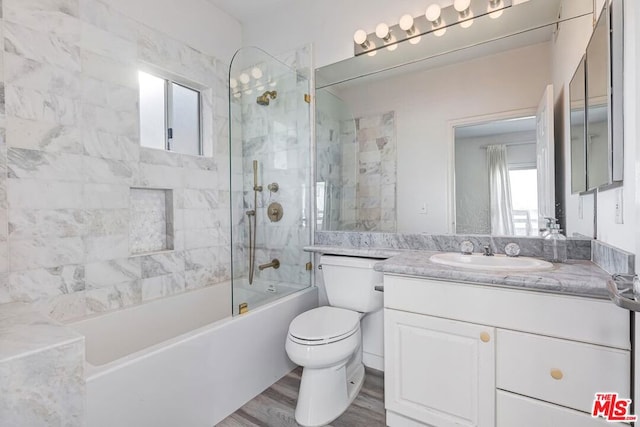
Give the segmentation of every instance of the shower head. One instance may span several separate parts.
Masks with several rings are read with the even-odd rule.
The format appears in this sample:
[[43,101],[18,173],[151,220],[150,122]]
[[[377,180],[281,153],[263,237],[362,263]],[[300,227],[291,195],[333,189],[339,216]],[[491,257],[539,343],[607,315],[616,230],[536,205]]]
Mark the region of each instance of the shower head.
[[272,100],[276,99],[277,95],[277,91],[266,91],[261,95],[257,97],[256,102],[260,105],[267,106],[270,104],[270,100]]

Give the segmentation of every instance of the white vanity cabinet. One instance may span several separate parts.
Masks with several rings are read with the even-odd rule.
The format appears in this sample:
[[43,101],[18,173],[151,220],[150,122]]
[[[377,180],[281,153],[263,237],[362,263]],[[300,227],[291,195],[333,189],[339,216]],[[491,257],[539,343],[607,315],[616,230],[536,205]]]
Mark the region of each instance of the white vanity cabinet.
[[602,419],[593,419],[590,414],[596,392],[616,392],[627,399],[630,394],[630,356],[629,313],[608,301],[463,283],[456,283],[387,274],[385,279],[385,404],[387,411],[387,425],[392,427],[413,426],[546,427],[586,427],[611,425]]

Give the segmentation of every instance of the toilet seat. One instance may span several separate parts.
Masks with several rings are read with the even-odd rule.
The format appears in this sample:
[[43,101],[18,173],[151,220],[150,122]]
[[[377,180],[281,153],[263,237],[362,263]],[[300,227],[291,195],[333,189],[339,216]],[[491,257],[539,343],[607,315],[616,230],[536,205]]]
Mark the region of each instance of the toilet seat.
[[292,321],[289,327],[289,338],[294,342],[305,345],[323,345],[333,343],[349,337],[357,332],[360,327],[360,313],[350,310],[334,307],[324,306],[310,310],[299,315]]

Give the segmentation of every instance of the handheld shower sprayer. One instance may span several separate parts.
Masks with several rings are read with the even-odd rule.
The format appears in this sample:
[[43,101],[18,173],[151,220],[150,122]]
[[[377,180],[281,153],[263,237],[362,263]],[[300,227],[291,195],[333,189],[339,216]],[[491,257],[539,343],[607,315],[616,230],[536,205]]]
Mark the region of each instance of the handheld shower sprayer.
[[[257,223],[257,193],[263,191],[263,187],[258,184],[258,161],[253,159],[253,182],[254,200],[253,209],[246,212],[249,224],[249,284],[252,285],[255,268],[256,235]],[[253,218],[253,224],[251,223]]]

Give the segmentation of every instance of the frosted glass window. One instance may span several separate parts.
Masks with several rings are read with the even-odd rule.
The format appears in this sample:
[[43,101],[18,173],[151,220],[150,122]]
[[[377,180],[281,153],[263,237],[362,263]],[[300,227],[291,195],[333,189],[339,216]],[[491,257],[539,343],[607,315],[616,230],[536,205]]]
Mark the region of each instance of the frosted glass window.
[[172,83],[172,126],[171,138],[169,144],[170,150],[184,154],[199,155],[200,151],[200,96],[199,92],[185,87],[176,83]]
[[141,146],[193,155],[201,155],[201,133],[200,92],[178,83],[169,78],[159,77],[139,70],[140,137]]
[[165,113],[166,83],[164,79],[139,71],[139,95],[140,117],[140,142],[142,146],[160,149],[165,149],[166,145],[166,117]]

